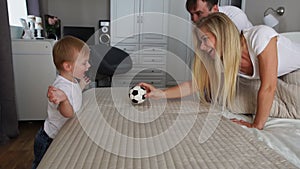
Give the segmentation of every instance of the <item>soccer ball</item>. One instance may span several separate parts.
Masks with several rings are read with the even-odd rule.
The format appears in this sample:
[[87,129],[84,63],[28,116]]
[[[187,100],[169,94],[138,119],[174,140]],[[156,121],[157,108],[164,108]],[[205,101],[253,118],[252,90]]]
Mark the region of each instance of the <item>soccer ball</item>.
[[136,104],[140,104],[144,102],[146,98],[145,99],[145,94],[147,93],[145,88],[141,86],[133,86],[129,91],[129,97],[132,102],[132,103]]

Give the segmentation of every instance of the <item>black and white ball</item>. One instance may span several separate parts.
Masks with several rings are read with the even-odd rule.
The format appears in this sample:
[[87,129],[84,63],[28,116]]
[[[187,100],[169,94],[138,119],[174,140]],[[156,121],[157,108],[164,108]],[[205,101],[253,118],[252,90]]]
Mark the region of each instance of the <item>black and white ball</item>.
[[146,100],[145,95],[147,92],[145,88],[141,86],[133,86],[129,91],[129,97],[132,102],[132,103],[136,104],[140,104],[144,102]]

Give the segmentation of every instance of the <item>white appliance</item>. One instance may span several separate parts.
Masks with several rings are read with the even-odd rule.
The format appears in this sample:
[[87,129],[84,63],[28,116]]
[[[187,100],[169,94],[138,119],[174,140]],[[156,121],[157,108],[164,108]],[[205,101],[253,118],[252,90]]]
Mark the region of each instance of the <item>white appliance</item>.
[[52,56],[52,48],[55,41],[53,40],[30,40],[16,39],[12,41],[13,66],[15,86],[16,98],[17,109],[19,120],[45,120],[47,113],[47,98],[46,94],[47,92],[48,86],[52,84],[55,78],[56,74],[56,69],[53,63]]

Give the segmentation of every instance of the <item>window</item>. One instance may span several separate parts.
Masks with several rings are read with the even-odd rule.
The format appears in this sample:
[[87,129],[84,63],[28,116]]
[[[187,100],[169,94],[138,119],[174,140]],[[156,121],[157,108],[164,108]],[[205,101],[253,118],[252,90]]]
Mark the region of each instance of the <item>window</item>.
[[27,9],[26,0],[7,0],[8,7],[9,21],[10,25],[15,26],[22,26],[21,21],[20,23],[20,18],[28,19],[27,18]]

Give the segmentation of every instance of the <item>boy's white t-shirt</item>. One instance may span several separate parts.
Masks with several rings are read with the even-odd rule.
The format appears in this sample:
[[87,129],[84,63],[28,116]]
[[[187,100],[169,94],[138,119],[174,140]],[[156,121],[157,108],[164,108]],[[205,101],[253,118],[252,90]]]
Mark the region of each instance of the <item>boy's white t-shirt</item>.
[[260,79],[259,72],[259,65],[257,56],[262,53],[262,52],[266,47],[270,41],[273,37],[277,36],[277,46],[278,68],[278,77],[289,73],[300,68],[300,44],[293,42],[289,39],[279,34],[272,28],[265,25],[257,25],[259,26],[254,26],[248,29],[243,30],[243,34],[246,40],[249,52],[250,57],[253,67],[253,75],[249,76],[241,73],[239,73],[240,76],[249,79]]
[[233,21],[237,28],[238,28],[239,32],[241,32],[241,30],[248,28],[253,26],[251,22],[249,20],[247,16],[240,8],[233,6],[219,6],[219,12],[221,12],[225,14]]
[[[58,75],[52,85],[57,88],[62,90],[66,95],[69,100],[69,101],[73,108],[74,112],[76,112],[80,109],[82,102],[82,90],[79,84],[80,83],[75,83],[70,81],[59,75]],[[47,111],[48,115],[44,123],[44,129],[47,134],[50,138],[54,139],[60,129],[63,125],[69,118],[66,118],[63,116],[61,114],[57,109],[58,105],[48,101],[48,107]]]

